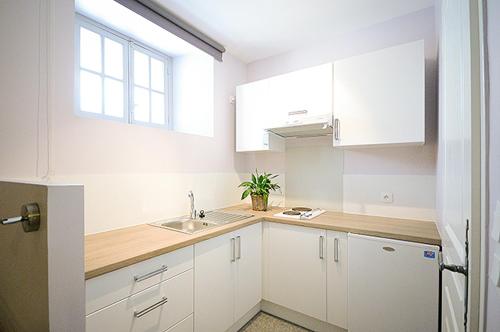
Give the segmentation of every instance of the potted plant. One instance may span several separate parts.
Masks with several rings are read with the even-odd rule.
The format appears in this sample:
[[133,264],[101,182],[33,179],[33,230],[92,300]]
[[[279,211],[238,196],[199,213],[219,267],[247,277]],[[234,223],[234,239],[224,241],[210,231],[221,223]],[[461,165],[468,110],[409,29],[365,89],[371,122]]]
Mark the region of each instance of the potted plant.
[[242,182],[239,187],[247,188],[243,192],[241,198],[243,200],[250,195],[252,200],[252,209],[256,211],[266,211],[268,206],[268,201],[269,193],[272,189],[272,191],[280,190],[280,186],[276,183],[271,182],[275,178],[279,175],[274,175],[267,173],[259,174],[257,168],[255,174],[251,174],[251,181]]

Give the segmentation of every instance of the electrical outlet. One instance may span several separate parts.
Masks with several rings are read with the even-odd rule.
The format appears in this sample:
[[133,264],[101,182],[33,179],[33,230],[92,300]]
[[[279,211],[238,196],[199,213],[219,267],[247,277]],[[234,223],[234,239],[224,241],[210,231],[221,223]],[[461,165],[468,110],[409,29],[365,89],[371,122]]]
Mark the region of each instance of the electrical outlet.
[[380,198],[381,202],[386,203],[393,203],[393,193],[389,192],[381,192],[380,194]]

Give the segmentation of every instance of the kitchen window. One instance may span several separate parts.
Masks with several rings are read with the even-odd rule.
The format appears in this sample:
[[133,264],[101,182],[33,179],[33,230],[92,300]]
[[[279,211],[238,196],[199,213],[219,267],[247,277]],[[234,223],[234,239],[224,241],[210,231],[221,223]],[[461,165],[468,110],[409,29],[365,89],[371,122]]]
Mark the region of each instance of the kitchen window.
[[169,128],[170,123],[169,118],[170,113],[169,100],[170,77],[169,73],[171,61],[170,57],[122,34],[82,16],[78,16],[76,28],[76,106],[77,114],[105,119],[112,119],[130,123]]

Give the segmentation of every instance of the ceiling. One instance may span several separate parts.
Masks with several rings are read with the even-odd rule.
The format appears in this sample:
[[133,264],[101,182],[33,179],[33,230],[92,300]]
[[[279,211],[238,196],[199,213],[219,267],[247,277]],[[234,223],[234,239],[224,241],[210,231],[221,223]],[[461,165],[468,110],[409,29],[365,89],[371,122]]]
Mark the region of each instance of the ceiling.
[[225,46],[228,52],[247,63],[327,40],[333,35],[358,30],[365,27],[435,5],[433,0],[245,0],[155,0],[184,20]]

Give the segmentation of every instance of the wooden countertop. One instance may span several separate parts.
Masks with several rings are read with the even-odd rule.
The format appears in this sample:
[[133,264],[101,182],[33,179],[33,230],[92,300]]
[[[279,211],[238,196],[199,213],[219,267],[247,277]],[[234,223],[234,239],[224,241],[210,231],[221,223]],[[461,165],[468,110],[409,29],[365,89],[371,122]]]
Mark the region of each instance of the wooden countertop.
[[152,226],[144,224],[85,236],[85,279],[89,279],[183,247],[265,220],[267,221],[353,233],[436,245],[441,245],[441,239],[436,226],[434,222],[401,219],[341,213],[329,211],[311,220],[298,220],[274,217],[273,215],[285,209],[274,207],[265,212],[252,211],[249,205],[239,205],[225,209],[227,210],[242,211],[254,214],[254,217],[241,221],[211,229],[191,235]]

